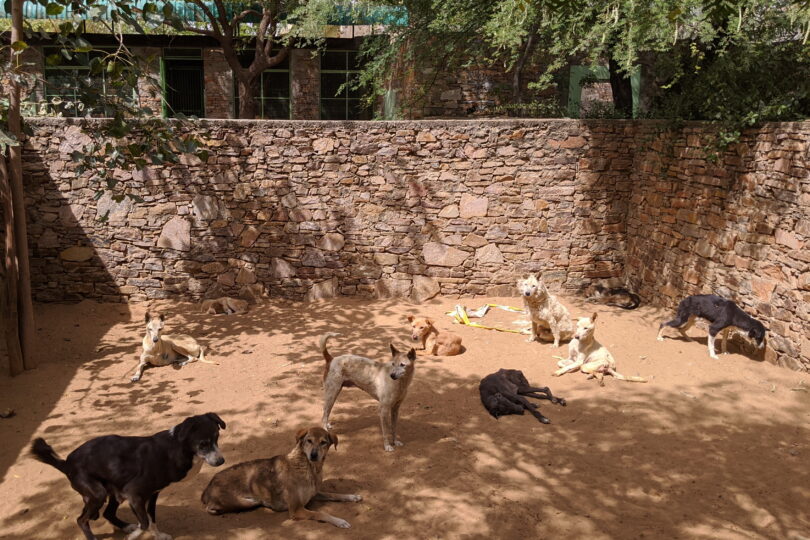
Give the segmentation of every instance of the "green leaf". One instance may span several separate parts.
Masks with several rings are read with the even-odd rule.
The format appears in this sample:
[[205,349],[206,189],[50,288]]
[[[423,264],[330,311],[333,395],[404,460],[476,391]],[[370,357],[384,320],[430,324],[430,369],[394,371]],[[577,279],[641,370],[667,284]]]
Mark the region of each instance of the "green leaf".
[[64,6],[57,3],[48,3],[46,7],[46,14],[49,16],[56,16],[61,14],[64,10]]
[[11,47],[14,51],[19,52],[24,50],[28,48],[28,46],[26,42],[17,40],[19,41],[12,42]]

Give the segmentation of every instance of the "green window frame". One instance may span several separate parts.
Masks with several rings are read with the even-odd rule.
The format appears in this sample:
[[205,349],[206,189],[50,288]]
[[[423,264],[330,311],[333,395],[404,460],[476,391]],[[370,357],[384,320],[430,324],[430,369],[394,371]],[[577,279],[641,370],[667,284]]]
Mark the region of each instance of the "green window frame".
[[[265,119],[290,119],[292,111],[291,102],[291,84],[290,55],[281,63],[263,71],[260,80],[259,94],[257,98],[258,102],[258,118]],[[254,51],[247,50],[238,55],[243,68],[249,66],[253,59]],[[235,76],[233,82],[234,92],[233,96],[234,116],[238,116],[239,106],[239,98],[238,83]],[[279,50],[273,50],[272,55],[278,54]]]
[[360,91],[349,88],[349,83],[359,75],[361,71],[358,61],[358,52],[354,50],[344,50],[328,49],[320,53],[320,119],[325,120],[361,120],[370,119],[371,111],[363,105]]
[[[582,86],[583,79],[592,78],[602,82],[610,80],[609,69],[604,66],[579,66],[571,66],[570,71],[569,93],[568,100],[568,113],[571,118],[578,118],[580,115]],[[631,76],[631,85],[634,119],[638,116],[640,101],[641,71],[638,67]]]
[[[116,88],[109,83],[106,72],[91,75],[89,65],[91,59],[114,49],[105,47],[99,47],[88,53],[75,53],[70,60],[63,55],[60,47],[44,47],[43,51],[46,59],[43,81],[43,92],[46,108],[51,113],[56,113],[66,117],[82,117],[89,114],[81,99],[84,95],[82,88],[96,88],[104,100],[114,97],[129,100],[132,105],[137,102],[137,88],[120,87]],[[90,108],[89,116],[101,117],[110,116],[111,111],[102,105]],[[47,59],[57,54],[61,60],[61,64],[48,64]],[[54,103],[57,98],[61,102]]]

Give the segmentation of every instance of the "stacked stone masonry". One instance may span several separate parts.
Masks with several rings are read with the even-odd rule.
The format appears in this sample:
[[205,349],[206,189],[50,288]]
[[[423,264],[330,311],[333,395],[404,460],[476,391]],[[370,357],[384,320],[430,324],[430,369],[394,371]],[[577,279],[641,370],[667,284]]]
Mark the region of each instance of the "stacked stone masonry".
[[648,303],[671,308],[687,293],[714,292],[731,297],[770,328],[769,359],[796,368],[810,365],[810,276],[806,246],[810,233],[809,123],[771,125],[750,134],[717,161],[706,158],[707,128],[696,125],[672,135],[661,124],[610,121],[534,120],[363,122],[201,121],[192,128],[208,145],[212,157],[204,164],[190,157],[181,164],[117,174],[145,202],[119,201],[105,193],[99,199],[87,176],[76,177],[69,154],[87,139],[76,125],[61,119],[31,120],[35,135],[26,142],[26,173],[35,296],[40,301],[93,299],[113,301],[237,294],[260,283],[274,296],[309,299],[332,295],[403,296],[419,301],[434,295],[511,295],[516,275],[539,271],[554,289],[572,292],[596,278],[625,277]]

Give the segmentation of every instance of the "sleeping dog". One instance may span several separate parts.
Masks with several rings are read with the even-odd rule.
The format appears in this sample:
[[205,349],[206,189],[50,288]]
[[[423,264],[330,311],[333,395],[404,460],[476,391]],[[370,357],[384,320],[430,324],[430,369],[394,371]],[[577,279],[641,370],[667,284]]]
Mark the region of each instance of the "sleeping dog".
[[760,349],[764,347],[766,330],[763,324],[747,314],[733,302],[716,295],[693,295],[685,298],[678,305],[676,318],[660,324],[658,337],[658,341],[663,341],[663,331],[666,326],[677,328],[685,339],[690,340],[686,332],[694,323],[698,317],[708,320],[710,324],[708,334],[708,350],[711,358],[717,359],[714,345],[717,334],[722,331],[722,352],[727,353],[727,340],[729,331],[734,327],[744,331],[750,339],[754,340]]
[[542,423],[547,424],[551,421],[537,410],[537,405],[527,400],[524,396],[533,397],[537,399],[547,399],[555,404],[566,406],[566,400],[552,395],[548,387],[532,387],[521,371],[512,369],[501,369],[497,372],[489,375],[482,379],[479,386],[479,391],[482,403],[492,416],[496,418],[503,415],[514,414],[522,415],[526,409]]
[[[161,490],[170,484],[183,479],[192,468],[194,461],[203,459],[211,466],[223,465],[224,461],[217,444],[220,429],[225,429],[225,424],[217,414],[209,413],[187,418],[178,425],[150,436],[140,437],[111,435],[99,437],[86,442],[69,454],[66,459],[61,459],[41,437],[32,443],[31,451],[35,459],[54,467],[67,476],[73,488],[82,495],[85,505],[77,521],[87,540],[95,540],[88,521],[98,519],[103,504],[108,500],[103,516],[115,527],[129,534],[127,540],[135,540],[148,529],[156,540],[171,540],[171,536],[158,530],[155,521],[156,502]],[[128,500],[139,524],[124,523],[117,515],[117,510],[122,500]]]

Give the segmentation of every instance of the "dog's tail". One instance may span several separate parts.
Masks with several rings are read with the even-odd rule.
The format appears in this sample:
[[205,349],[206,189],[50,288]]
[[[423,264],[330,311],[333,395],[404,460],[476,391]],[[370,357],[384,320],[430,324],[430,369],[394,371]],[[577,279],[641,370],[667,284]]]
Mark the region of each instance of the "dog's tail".
[[327,347],[327,342],[329,338],[339,336],[339,334],[331,332],[329,333],[325,333],[320,339],[319,344],[319,348],[326,362],[325,372],[328,371],[330,363],[333,359],[332,355],[328,352]]
[[608,368],[608,373],[610,373],[614,378],[628,382],[632,382],[647,383],[648,381],[642,377],[634,376],[628,377],[621,374],[613,369]]
[[639,306],[641,301],[638,295],[624,288],[619,288],[615,289],[611,289],[608,293],[610,297],[622,296],[627,298],[627,301],[623,302],[615,302],[611,301],[607,302],[607,305],[611,305],[617,307],[628,310],[635,309]]
[[200,349],[199,361],[201,362],[210,364],[215,365],[219,365],[219,363],[215,361],[209,360],[208,361],[205,357],[204,351],[204,347],[201,346]]
[[36,438],[32,444],[30,450],[34,458],[57,469],[64,474],[68,475],[68,469],[66,461],[58,456],[50,445],[42,438]]

